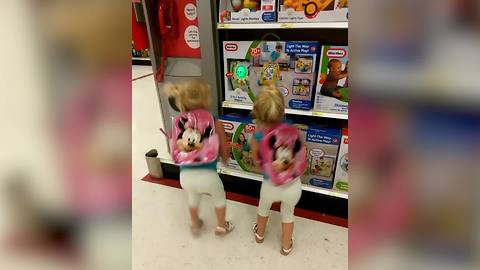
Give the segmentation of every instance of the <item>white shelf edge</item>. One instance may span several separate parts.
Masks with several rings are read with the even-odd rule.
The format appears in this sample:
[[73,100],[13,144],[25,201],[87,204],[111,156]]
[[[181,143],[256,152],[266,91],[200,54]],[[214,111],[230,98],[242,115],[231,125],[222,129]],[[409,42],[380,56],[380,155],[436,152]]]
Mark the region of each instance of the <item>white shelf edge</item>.
[[271,23],[250,23],[246,24],[236,23],[217,23],[217,29],[316,29],[314,28],[321,29],[331,28],[342,29],[348,29],[348,22],[319,22],[315,23],[307,22],[300,23],[286,22],[275,22]]
[[[249,179],[259,181],[263,181],[263,176],[258,174],[248,172],[240,171],[233,169],[227,168],[223,166],[219,163],[217,167],[218,173],[237,177]],[[308,186],[302,184],[302,189],[306,191],[317,193],[339,198],[348,199],[348,194],[346,193],[340,192],[319,187]],[[162,163],[174,164],[171,159],[164,158],[160,158]]]
[[[310,110],[308,111],[304,110],[288,109],[289,108],[285,109],[286,114],[303,115],[307,116],[311,116],[327,118],[343,119],[348,120],[348,115],[340,114],[328,113],[322,112],[318,112]],[[222,107],[227,108],[231,108],[248,110],[252,110],[253,105],[236,103],[227,101],[222,102]]]
[[[226,168],[221,165],[218,165],[218,167],[217,171],[221,174],[229,175],[258,181],[263,181],[263,176],[261,175],[247,172],[239,171],[234,169]],[[339,198],[348,199],[348,194],[346,193],[336,191],[322,188],[320,187],[309,186],[302,184],[302,189],[306,191],[317,193]]]

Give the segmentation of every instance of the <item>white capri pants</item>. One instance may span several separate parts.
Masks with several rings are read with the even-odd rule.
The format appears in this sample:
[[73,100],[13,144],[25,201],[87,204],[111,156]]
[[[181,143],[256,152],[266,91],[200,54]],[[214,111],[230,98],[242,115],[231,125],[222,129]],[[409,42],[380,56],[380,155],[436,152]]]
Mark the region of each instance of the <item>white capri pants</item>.
[[213,199],[214,205],[217,208],[224,207],[226,204],[226,197],[223,184],[216,170],[208,169],[198,169],[191,168],[187,169],[182,169],[180,172],[180,181],[181,187],[185,190],[187,194],[188,204],[190,208],[198,208],[200,201],[201,194],[207,193],[211,195]]
[[262,183],[260,194],[260,199],[257,214],[264,217],[268,217],[271,206],[273,202],[281,202],[280,210],[282,222],[285,223],[290,223],[294,221],[294,210],[295,206],[298,202],[301,196],[302,190],[300,178],[299,177],[291,182],[283,185],[276,186],[271,183],[272,182],[267,180]]

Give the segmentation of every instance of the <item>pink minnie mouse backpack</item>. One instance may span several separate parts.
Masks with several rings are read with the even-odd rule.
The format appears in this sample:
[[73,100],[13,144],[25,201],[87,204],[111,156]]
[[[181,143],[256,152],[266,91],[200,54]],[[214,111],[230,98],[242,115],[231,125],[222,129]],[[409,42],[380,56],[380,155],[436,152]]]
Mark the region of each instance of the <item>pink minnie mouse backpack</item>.
[[269,177],[273,184],[278,185],[282,185],[288,183],[297,177],[303,175],[307,165],[306,156],[306,149],[300,138],[300,133],[296,127],[286,124],[281,124],[267,131],[265,136],[260,143],[260,153],[262,160],[262,167]]
[[199,109],[186,112],[182,112],[174,119],[169,138],[169,143],[172,153],[172,159],[176,164],[187,165],[187,164],[192,165],[208,163],[217,160],[219,149],[219,138],[215,130],[215,123],[213,117],[208,111]]

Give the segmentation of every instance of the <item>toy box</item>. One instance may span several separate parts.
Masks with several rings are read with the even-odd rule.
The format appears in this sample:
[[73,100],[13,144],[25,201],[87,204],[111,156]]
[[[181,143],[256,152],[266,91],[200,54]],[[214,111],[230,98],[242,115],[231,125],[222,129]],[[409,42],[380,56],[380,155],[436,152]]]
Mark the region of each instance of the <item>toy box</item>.
[[342,129],[342,135],[340,147],[338,156],[338,160],[335,173],[334,184],[334,189],[341,191],[348,191],[348,134],[348,129]]
[[340,129],[309,126],[305,133],[306,137],[305,141],[307,149],[307,158],[308,164],[306,172],[302,179],[302,183],[308,185],[331,189],[333,185],[334,174],[336,159],[338,153],[341,136]]
[[278,11],[278,22],[320,22],[343,21],[348,21],[348,0],[279,0]]
[[348,46],[323,46],[320,63],[320,68],[318,77],[314,108],[315,111],[342,114],[348,114],[349,85],[348,74]]
[[316,62],[320,47],[318,42],[300,41],[225,41],[223,44],[224,64],[225,100],[240,103],[253,104],[256,96],[261,89],[262,85],[268,82],[273,82],[281,92],[285,99],[286,106],[290,108],[308,110],[313,107],[313,101],[316,78]]
[[257,173],[261,173],[261,168],[255,164],[251,150],[250,143],[255,130],[255,126],[252,122],[251,118],[244,116],[232,114],[221,116],[220,120],[223,124],[229,145],[231,148],[231,155],[229,160],[227,163],[227,167],[234,169]]
[[276,17],[276,4],[275,0],[221,0],[219,8],[219,23],[250,23],[267,22],[271,22],[275,21]]

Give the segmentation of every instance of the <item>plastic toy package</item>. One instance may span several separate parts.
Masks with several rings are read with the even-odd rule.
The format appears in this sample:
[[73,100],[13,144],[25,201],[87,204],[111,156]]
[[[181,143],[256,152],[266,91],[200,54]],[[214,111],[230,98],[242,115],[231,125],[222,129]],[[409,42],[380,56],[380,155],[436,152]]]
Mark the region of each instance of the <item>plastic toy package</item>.
[[305,136],[305,142],[307,150],[307,169],[302,179],[302,183],[308,185],[331,189],[333,185],[334,174],[341,136],[340,129],[334,128],[325,128],[313,126],[307,127],[303,125],[298,128]]
[[314,111],[342,114],[348,114],[349,87],[348,70],[348,64],[349,54],[347,46],[329,46],[322,46],[322,51],[320,63],[320,69],[317,82],[317,87],[314,106]]
[[344,21],[348,21],[348,0],[279,0],[278,19],[279,22],[323,22]]
[[275,0],[221,0],[219,7],[219,23],[249,23],[270,22],[274,22],[276,19],[276,4]]
[[252,104],[264,84],[269,83],[274,83],[284,97],[287,108],[308,110],[312,108],[317,75],[317,69],[316,62],[320,47],[318,42],[302,41],[224,41],[223,46],[224,64],[225,100],[239,103]]
[[257,173],[261,173],[261,168],[255,163],[251,149],[250,143],[256,128],[251,118],[245,116],[233,114],[228,114],[221,117],[220,120],[223,124],[229,145],[231,148],[231,155],[227,163],[227,167],[234,169]]
[[348,155],[348,129],[344,128],[342,131],[342,135],[340,147],[339,151],[337,164],[335,172],[334,189],[341,191],[348,191],[348,166],[349,162]]

